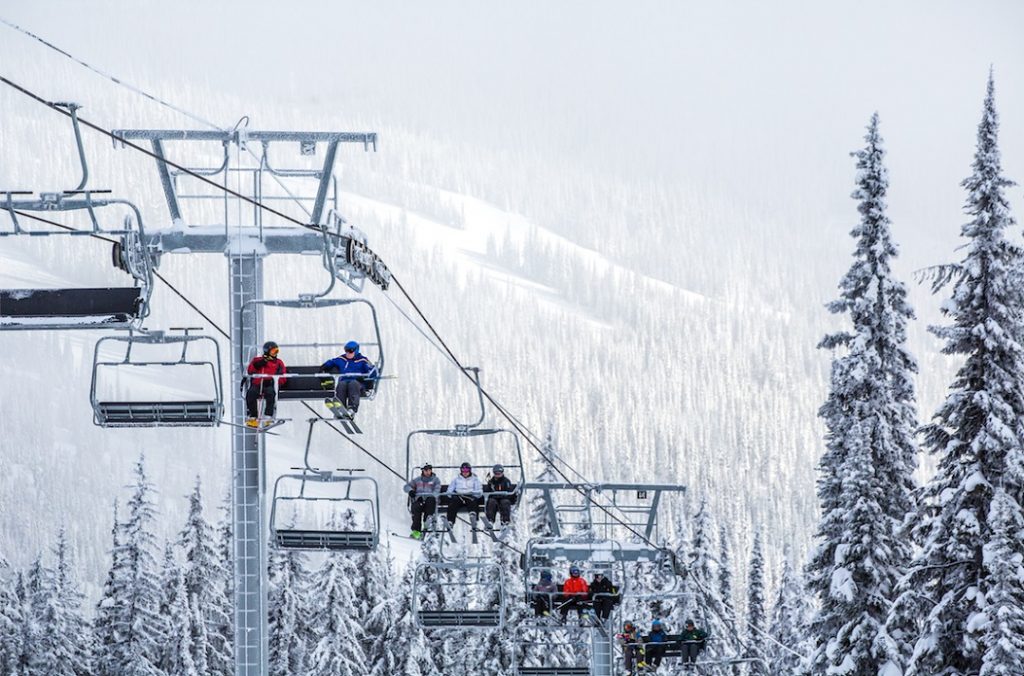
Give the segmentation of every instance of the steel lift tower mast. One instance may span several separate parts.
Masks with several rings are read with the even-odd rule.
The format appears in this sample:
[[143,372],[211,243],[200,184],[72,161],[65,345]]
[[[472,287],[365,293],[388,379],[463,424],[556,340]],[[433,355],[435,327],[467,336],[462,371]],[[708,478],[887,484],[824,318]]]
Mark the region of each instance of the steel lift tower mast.
[[[303,254],[322,257],[327,270],[358,291],[365,277],[386,288],[388,277],[386,267],[366,248],[365,237],[347,225],[337,212],[338,184],[333,172],[339,144],[358,143],[366,150],[376,149],[376,133],[316,132],[271,132],[238,129],[227,131],[163,130],[118,130],[113,133],[128,142],[148,142],[154,152],[172,227],[147,233],[144,242],[154,254],[210,253],[226,255],[229,267],[231,385],[241,382],[250,351],[261,342],[263,284],[265,257],[274,254]],[[235,672],[237,676],[264,676],[268,675],[267,566],[266,480],[264,458],[265,435],[245,426],[246,412],[243,392],[231,386],[232,447],[235,632]],[[168,146],[188,142],[223,146],[221,166],[181,171],[166,163]],[[300,155],[316,155],[318,146],[326,148],[321,169],[282,169],[271,164],[270,148],[287,144],[298,147]],[[254,203],[299,204],[308,227],[289,222],[264,222],[264,211]],[[188,225],[182,212],[183,201],[214,206],[224,222],[213,225]],[[195,174],[222,179],[223,185],[251,199],[251,203],[225,192],[217,193],[196,182]],[[315,196],[303,196],[288,189],[298,179],[315,180],[317,187]],[[282,221],[289,218],[274,208]]]

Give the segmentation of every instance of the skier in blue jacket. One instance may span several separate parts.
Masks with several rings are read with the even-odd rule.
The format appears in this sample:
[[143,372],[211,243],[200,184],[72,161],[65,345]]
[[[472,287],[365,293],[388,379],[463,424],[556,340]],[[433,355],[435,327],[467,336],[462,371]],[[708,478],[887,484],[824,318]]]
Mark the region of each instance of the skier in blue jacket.
[[335,399],[324,401],[328,408],[344,407],[347,413],[351,418],[357,412],[362,394],[365,389],[365,382],[377,380],[378,374],[376,366],[370,362],[368,358],[359,352],[359,344],[355,341],[350,341],[345,344],[343,354],[327,361],[321,366],[321,370],[326,373],[340,373],[335,390]]

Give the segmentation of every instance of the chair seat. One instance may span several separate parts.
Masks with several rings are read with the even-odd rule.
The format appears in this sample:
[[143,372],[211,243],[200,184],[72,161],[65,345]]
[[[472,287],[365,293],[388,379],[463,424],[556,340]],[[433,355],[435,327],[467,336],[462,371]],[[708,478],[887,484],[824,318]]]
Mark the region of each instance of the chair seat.
[[212,426],[219,423],[221,413],[219,404],[215,401],[135,402],[98,402],[96,412],[97,424],[110,427],[151,426]]
[[500,613],[496,610],[419,610],[418,614],[420,622],[423,626],[432,627],[457,626],[498,626],[500,622]]
[[275,532],[275,539],[278,547],[288,549],[340,551],[347,550],[367,551],[375,548],[377,539],[375,533],[371,531],[342,531],[279,529]]
[[0,328],[46,328],[50,327],[79,328],[106,327],[113,328],[130,324],[138,319],[143,307],[140,287],[52,289],[0,289]]
[[516,673],[520,676],[589,676],[590,672],[589,667],[559,667],[550,666],[546,667],[519,667]]

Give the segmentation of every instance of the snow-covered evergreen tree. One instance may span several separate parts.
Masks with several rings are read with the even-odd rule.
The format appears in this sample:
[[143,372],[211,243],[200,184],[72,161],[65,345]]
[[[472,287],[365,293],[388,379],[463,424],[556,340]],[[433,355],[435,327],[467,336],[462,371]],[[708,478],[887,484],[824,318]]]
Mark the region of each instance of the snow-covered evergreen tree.
[[0,673],[16,676],[20,674],[18,665],[22,651],[22,639],[21,628],[25,621],[23,615],[20,600],[15,590],[14,579],[5,560],[0,567]]
[[980,676],[1010,676],[1014,674],[1024,674],[1024,568],[1019,544],[1024,532],[1024,523],[1020,507],[1004,489],[997,488],[992,501],[988,522],[992,529],[992,538],[983,548],[983,561],[990,583],[986,601],[987,626],[983,627],[981,642],[984,651]]
[[857,188],[852,194],[862,218],[851,234],[855,240],[854,262],[840,283],[840,298],[828,305],[831,312],[849,315],[852,329],[825,336],[820,347],[846,349],[833,359],[829,397],[819,412],[827,424],[826,450],[819,464],[818,496],[822,515],[817,534],[819,545],[807,567],[809,588],[818,596],[819,608],[810,629],[816,645],[810,668],[815,673],[876,674],[900,664],[900,648],[885,628],[896,583],[910,560],[909,546],[900,528],[913,505],[916,419],[913,378],[917,366],[905,347],[907,322],[915,316],[906,299],[906,287],[894,278],[890,264],[897,254],[886,213],[888,180],[877,112],[868,124],[865,147],[853,154],[857,159]]
[[224,642],[222,632],[224,627],[229,625],[232,608],[228,605],[225,591],[229,572],[224,567],[212,526],[208,523],[203,513],[203,502],[199,477],[189,497],[189,511],[185,526],[179,535],[178,544],[182,551],[184,563],[182,570],[189,611],[185,618],[189,623],[190,645],[194,653],[191,657],[192,662],[200,673],[229,674],[233,671],[230,644]]
[[81,613],[82,595],[78,588],[64,528],[61,527],[53,552],[55,561],[53,569],[46,571],[40,592],[40,614],[36,619],[39,626],[38,640],[32,657],[33,669],[36,673],[58,676],[80,676],[94,673],[91,661],[91,629]]
[[284,676],[297,673],[305,673],[308,655],[312,647],[312,639],[309,628],[309,574],[306,562],[308,557],[300,551],[273,550],[270,557],[270,587],[268,598],[269,624],[269,673],[275,676]]
[[93,622],[94,631],[95,663],[97,673],[105,676],[116,673],[118,636],[117,631],[121,609],[118,604],[124,595],[124,582],[120,574],[122,568],[121,529],[118,502],[115,498],[113,506],[113,523],[111,531],[111,553],[112,561],[105,580],[100,600],[97,606]]
[[[965,359],[932,423],[924,428],[927,450],[939,459],[935,476],[924,489],[914,533],[923,546],[901,586],[890,624],[905,631],[913,631],[919,616],[924,621],[906,669],[907,676],[944,676],[980,672],[987,650],[988,594],[996,592],[991,570],[985,566],[984,548],[1002,540],[989,519],[995,485],[1002,484],[1011,499],[998,513],[1004,524],[1018,520],[1024,482],[1021,422],[1024,418],[1024,365],[1018,337],[1021,332],[1021,249],[1007,239],[1007,229],[1015,225],[1003,190],[1013,184],[1001,174],[993,80],[990,75],[971,176],[962,183],[968,194],[965,208],[971,219],[961,230],[967,240],[966,255],[950,276],[953,286],[952,298],[942,306],[953,325],[932,329],[945,342],[945,354],[963,355]],[[1024,540],[1017,536],[1010,544],[1013,554],[1021,556]]]
[[216,540],[216,548],[219,567],[225,578],[221,591],[221,599],[214,604],[227,610],[227,616],[221,618],[222,622],[219,626],[207,627],[210,650],[209,664],[212,674],[223,676],[231,676],[234,672],[234,576],[232,500],[232,494],[229,488],[221,505],[221,519],[217,527]]
[[[325,557],[324,563],[313,577],[309,590],[316,589],[317,602],[309,604],[311,615],[309,622],[311,635],[315,641],[308,658],[305,672],[311,676],[356,676],[366,673],[367,657],[363,647],[366,637],[360,624],[357,592],[362,576],[356,564],[356,556],[346,553],[335,553]],[[350,511],[335,517],[340,523],[333,520],[327,525],[328,529],[353,530],[357,527],[354,513]]]
[[165,633],[165,624],[160,614],[159,572],[154,553],[156,545],[154,534],[155,513],[152,497],[154,490],[145,473],[144,458],[140,456],[135,468],[136,482],[127,505],[127,519],[122,525],[115,524],[113,561],[97,614],[97,636],[104,643],[97,648],[102,652],[96,666],[101,674],[144,676],[161,674],[157,666]]
[[747,578],[746,635],[746,656],[757,659],[748,665],[748,673],[752,676],[768,676],[765,666],[766,660],[765,637],[768,633],[765,593],[765,564],[761,534],[757,531],[754,538]]
[[[165,625],[164,639],[160,648],[158,665],[164,673],[185,676],[197,676],[208,673],[205,657],[205,650],[199,649],[193,644],[193,616],[194,608],[190,606],[190,601],[183,572],[176,559],[173,547],[169,542],[165,549],[161,581],[160,613]],[[194,658],[197,654],[203,662],[197,663]],[[200,634],[201,640],[205,638],[205,634]]]
[[790,564],[788,553],[784,559],[776,599],[771,612],[770,631],[780,645],[771,643],[768,647],[769,674],[796,674],[806,667],[799,655],[808,652],[807,637],[808,607],[802,582]]
[[[529,530],[531,537],[549,537],[554,533],[550,519],[550,515],[543,498],[538,491],[527,493],[527,514]],[[555,483],[561,480],[555,471],[553,463],[557,455],[553,429],[549,427],[541,446],[543,454],[540,459],[541,470],[533,480],[534,482]]]

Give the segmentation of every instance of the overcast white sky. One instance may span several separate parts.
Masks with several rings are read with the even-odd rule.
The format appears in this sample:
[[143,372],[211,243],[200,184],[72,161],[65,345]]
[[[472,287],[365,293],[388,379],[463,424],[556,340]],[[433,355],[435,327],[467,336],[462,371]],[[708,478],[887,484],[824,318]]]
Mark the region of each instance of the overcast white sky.
[[[172,99],[182,87],[225,93],[234,110],[199,110],[228,125],[247,112],[257,127],[294,126],[305,111],[328,112],[343,129],[368,119],[497,146],[536,143],[553,154],[626,176],[651,176],[673,181],[707,181],[735,201],[804,210],[850,225],[852,164],[846,153],[857,146],[871,111],[879,110],[890,152],[893,218],[918,237],[933,226],[955,237],[963,195],[956,185],[967,174],[989,64],[996,69],[1005,166],[1012,178],[1024,179],[1024,4],[1013,0],[978,2],[556,2],[477,3],[455,2],[197,2],[0,0],[0,15],[46,36],[83,58]],[[32,54],[57,68],[69,67],[37,45],[0,26],[0,71],[5,54]],[[109,95],[113,86],[80,69],[81,97]],[[154,109],[139,101],[137,120],[108,120],[110,126],[143,124]],[[265,104],[287,102],[293,116],[278,121]],[[43,81],[26,83],[59,98]]]

